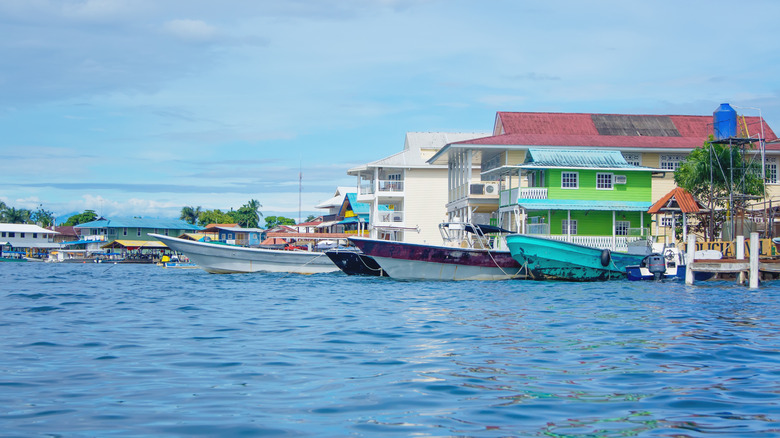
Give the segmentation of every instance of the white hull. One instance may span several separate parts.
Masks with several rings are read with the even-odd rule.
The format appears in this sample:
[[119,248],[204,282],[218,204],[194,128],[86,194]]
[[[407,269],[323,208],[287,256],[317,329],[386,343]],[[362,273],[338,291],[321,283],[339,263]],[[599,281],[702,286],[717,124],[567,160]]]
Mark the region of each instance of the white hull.
[[452,280],[456,281],[469,280],[505,280],[515,278],[522,278],[519,273],[520,269],[514,268],[505,268],[465,265],[461,264],[442,263],[373,256],[373,257],[391,278],[398,280]]
[[305,274],[326,273],[340,270],[324,253],[318,252],[279,250],[252,248],[190,241],[157,234],[149,234],[164,243],[171,249],[182,253],[199,267],[210,273],[240,273],[263,272],[284,272]]

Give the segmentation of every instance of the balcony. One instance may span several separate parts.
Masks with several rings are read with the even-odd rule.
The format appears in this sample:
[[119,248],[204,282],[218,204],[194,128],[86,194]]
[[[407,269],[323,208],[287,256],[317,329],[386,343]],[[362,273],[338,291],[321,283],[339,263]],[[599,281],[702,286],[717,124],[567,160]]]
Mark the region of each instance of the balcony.
[[375,225],[394,226],[403,226],[404,218],[404,213],[401,211],[394,210],[392,211],[379,211],[377,219]]
[[379,180],[378,188],[379,192],[389,192],[402,193],[404,190],[404,182],[400,180]]
[[500,206],[505,207],[517,204],[518,199],[548,199],[548,193],[546,188],[525,188],[521,189],[515,188],[508,190],[502,190],[500,194]]
[[519,198],[526,199],[548,199],[548,193],[547,188],[525,188],[521,190]]

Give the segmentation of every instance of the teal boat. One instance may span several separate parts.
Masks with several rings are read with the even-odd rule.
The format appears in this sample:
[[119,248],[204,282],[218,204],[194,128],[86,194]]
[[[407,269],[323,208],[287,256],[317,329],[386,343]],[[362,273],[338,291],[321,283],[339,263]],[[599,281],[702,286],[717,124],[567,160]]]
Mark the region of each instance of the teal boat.
[[626,267],[632,265],[638,265],[647,254],[631,254],[599,249],[567,242],[521,234],[512,234],[505,237],[507,244],[513,258],[527,269],[529,278],[540,280],[591,281],[600,281],[626,278]]

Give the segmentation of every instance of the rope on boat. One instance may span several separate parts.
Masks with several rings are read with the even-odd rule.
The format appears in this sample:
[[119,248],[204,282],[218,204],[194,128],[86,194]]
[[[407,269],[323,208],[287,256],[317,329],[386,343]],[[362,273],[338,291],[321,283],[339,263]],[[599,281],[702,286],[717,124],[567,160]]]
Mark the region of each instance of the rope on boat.
[[516,278],[520,273],[522,269],[522,268],[516,272],[517,273],[511,275],[506,272],[498,263],[495,259],[489,249],[487,252],[491,259],[494,263],[502,272],[505,275],[512,279]]
[[[296,269],[299,269],[313,262],[319,258],[325,255],[324,251],[307,262],[297,267]],[[282,279],[286,278],[289,276],[296,273],[297,272],[290,271],[284,276],[280,278]]]
[[377,268],[373,268],[367,265],[363,259],[359,254],[358,257],[362,264],[368,269],[372,271],[377,271],[381,273],[383,270],[381,267]]

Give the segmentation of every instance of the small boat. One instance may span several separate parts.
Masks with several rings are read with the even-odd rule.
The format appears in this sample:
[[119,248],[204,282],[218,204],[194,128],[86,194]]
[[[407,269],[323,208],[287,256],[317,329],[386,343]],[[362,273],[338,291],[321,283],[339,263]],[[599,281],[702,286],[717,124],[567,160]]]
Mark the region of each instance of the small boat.
[[357,248],[335,248],[324,252],[338,268],[348,275],[377,276],[389,276],[373,258],[364,254]]
[[171,249],[185,255],[200,268],[211,273],[239,273],[264,272],[285,272],[305,274],[325,273],[337,271],[339,269],[323,252],[253,248],[223,244],[192,241],[151,233],[149,235],[162,242]]
[[607,249],[600,249],[562,241],[521,234],[512,234],[505,237],[513,258],[528,270],[528,276],[533,279],[540,280],[591,281],[599,281],[615,279],[626,279],[626,266],[639,265],[648,254],[634,254],[611,251]]
[[[658,251],[647,256],[637,265],[626,266],[626,272],[628,280],[632,281],[651,280],[671,280],[684,281],[686,277],[686,266],[684,258],[685,254],[681,252],[676,247],[669,247],[662,250],[663,255]],[[722,258],[722,253],[714,250],[700,250],[695,252],[694,257],[695,260],[713,260]],[[705,281],[714,277],[716,273],[706,272],[694,272],[694,277],[695,281]]]
[[[458,223],[444,223],[439,226],[445,241],[452,245],[432,245],[353,237],[349,238],[350,242],[359,247],[362,252],[376,261],[389,277],[399,280],[500,280],[524,277],[521,267],[512,257],[509,251],[490,249],[488,233],[509,232],[496,227]],[[447,233],[452,230],[470,232],[474,237],[470,240],[462,239],[458,245],[454,245],[456,239]],[[472,242],[470,247],[466,242]]]

